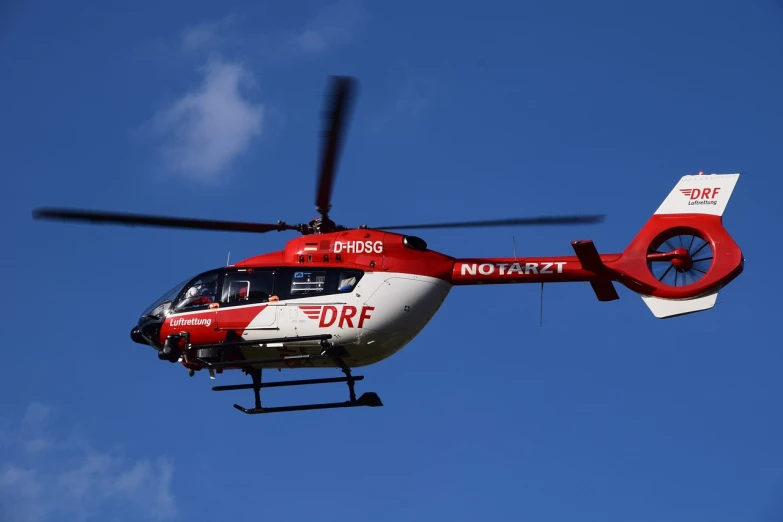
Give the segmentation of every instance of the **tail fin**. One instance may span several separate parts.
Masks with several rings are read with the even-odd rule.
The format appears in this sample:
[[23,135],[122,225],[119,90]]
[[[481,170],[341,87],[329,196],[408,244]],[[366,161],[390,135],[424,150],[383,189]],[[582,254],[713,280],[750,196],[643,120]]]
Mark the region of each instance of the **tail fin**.
[[702,214],[722,217],[739,178],[740,174],[719,174],[706,175],[684,175],[674,188],[656,211],[654,215]]
[[719,291],[742,272],[744,265],[743,253],[722,225],[722,217],[740,174],[704,175],[684,175],[618,260],[608,264],[621,283],[640,294],[644,302],[657,318],[667,318],[706,310],[714,307]]

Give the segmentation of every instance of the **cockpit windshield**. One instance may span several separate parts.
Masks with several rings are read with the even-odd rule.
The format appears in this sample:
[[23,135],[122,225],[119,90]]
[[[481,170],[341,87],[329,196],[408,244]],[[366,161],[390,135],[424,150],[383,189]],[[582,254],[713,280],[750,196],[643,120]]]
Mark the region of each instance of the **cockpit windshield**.
[[190,278],[181,282],[173,287],[162,295],[146,308],[142,314],[142,317],[151,314],[155,309],[164,304],[171,301],[176,298],[179,293],[190,280]]
[[187,289],[172,307],[178,312],[210,304],[216,301],[217,287],[219,271],[212,271],[199,276],[187,283]]

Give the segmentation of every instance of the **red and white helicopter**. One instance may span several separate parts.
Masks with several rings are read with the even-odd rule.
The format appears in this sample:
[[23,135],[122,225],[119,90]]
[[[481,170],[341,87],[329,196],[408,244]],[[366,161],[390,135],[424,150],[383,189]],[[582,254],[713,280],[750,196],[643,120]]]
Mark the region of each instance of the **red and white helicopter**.
[[[332,77],[332,101],[325,130],[316,198],[317,219],[299,225],[229,222],[63,209],[37,209],[33,216],[38,218],[244,232],[294,231],[302,233],[279,250],[202,273],[173,288],[145,309],[131,333],[132,341],[153,347],[161,360],[181,363],[191,374],[206,368],[211,376],[234,368],[252,376],[252,384],[212,387],[216,391],[253,389],[256,405],[251,409],[233,405],[248,414],[343,407],[383,405],[376,393],[366,392],[357,399],[353,384],[364,377],[352,375],[351,369],[384,361],[412,341],[438,311],[454,285],[589,282],[600,302],[619,299],[612,282],[617,282],[638,293],[656,317],[665,318],[707,310],[715,305],[718,291],[741,273],[745,264],[741,250],[722,225],[722,216],[740,174],[684,175],[623,253],[599,254],[591,240],[572,242],[574,256],[458,259],[429,249],[423,239],[389,230],[488,226],[577,224],[601,222],[602,216],[563,216],[439,224],[348,228],[331,221],[329,212],[336,165],[355,82],[349,77]],[[344,402],[267,407],[261,405],[260,388],[347,382],[350,400]],[[262,370],[305,367],[340,368],[346,377],[262,382]]]

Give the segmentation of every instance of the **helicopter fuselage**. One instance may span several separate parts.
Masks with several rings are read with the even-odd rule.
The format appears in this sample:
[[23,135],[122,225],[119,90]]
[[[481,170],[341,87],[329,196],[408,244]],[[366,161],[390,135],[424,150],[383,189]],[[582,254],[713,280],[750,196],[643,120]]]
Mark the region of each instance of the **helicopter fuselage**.
[[[365,229],[357,229],[335,233],[301,237],[288,242],[284,250],[258,256],[200,274],[171,292],[145,312],[131,336],[135,341],[161,349],[168,336],[186,334],[190,345],[243,343],[220,357],[242,361],[319,353],[321,345],[314,337],[327,334],[348,353],[342,360],[350,367],[360,367],[378,362],[396,353],[414,338],[430,321],[450,292],[454,258],[429,250],[421,238]],[[258,363],[258,368],[316,367],[335,366],[330,359]],[[264,341],[281,338],[309,340],[269,344]],[[183,361],[185,365],[198,369],[199,365]]]
[[[166,319],[161,329],[160,342],[171,334],[187,331],[191,342],[199,344],[220,343],[233,331],[236,340],[264,343],[264,339],[291,338],[310,338],[326,333],[332,335],[332,341],[346,350],[348,355],[342,359],[349,367],[361,367],[381,361],[400,350],[422,330],[438,310],[450,291],[452,284],[436,278],[402,273],[372,273],[365,273],[350,292],[311,296],[270,302],[171,314]],[[322,349],[317,341],[263,344],[240,347],[241,359],[248,360],[318,353]],[[257,367],[335,366],[331,360],[316,359],[305,361],[294,361],[260,364]],[[301,273],[325,271],[315,269]]]
[[[682,186],[720,184],[732,189],[737,176],[726,175],[717,177],[685,176],[622,254],[599,254],[591,241],[572,241],[575,256],[459,259],[430,250],[421,238],[378,230],[362,228],[319,234],[308,234],[289,241],[285,248],[200,274],[151,305],[131,333],[132,340],[155,347],[162,358],[176,362],[175,354],[184,354],[180,361],[194,371],[218,361],[221,368],[327,366],[343,364],[353,368],[376,363],[396,353],[419,334],[439,309],[453,286],[586,281],[601,302],[619,299],[612,282],[618,282],[640,294],[657,317],[672,317],[713,307],[717,291],[742,272],[744,264],[742,253],[721,225],[722,209],[692,216],[682,212]],[[683,284],[663,284],[651,267],[653,263],[668,263],[668,270],[681,277]],[[322,352],[325,338],[342,350],[341,363],[334,358],[308,357]],[[671,239],[694,233],[686,247],[660,252],[657,248],[671,249]],[[714,268],[695,268],[699,275],[684,280],[692,265],[715,260]],[[189,359],[190,346],[204,353]],[[178,344],[173,351],[167,348],[174,338]],[[693,256],[688,252],[698,237]],[[721,246],[721,256],[710,253]],[[273,360],[250,364],[259,359]]]

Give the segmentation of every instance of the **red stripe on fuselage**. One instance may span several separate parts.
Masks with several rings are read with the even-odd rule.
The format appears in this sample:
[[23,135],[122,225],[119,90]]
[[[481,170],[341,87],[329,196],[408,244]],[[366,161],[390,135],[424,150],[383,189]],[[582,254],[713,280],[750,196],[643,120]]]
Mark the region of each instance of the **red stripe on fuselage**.
[[248,327],[254,318],[267,308],[267,304],[254,305],[241,307],[230,307],[219,309],[217,311],[218,327],[221,329],[244,330]]
[[173,315],[167,318],[161,329],[160,338],[162,344],[169,335],[184,332],[189,332],[191,344],[217,343],[225,340],[228,330],[235,330],[239,336],[247,328],[254,318],[266,308],[268,304],[259,304],[250,306],[234,307]]

